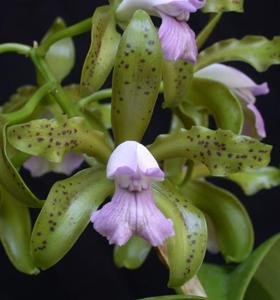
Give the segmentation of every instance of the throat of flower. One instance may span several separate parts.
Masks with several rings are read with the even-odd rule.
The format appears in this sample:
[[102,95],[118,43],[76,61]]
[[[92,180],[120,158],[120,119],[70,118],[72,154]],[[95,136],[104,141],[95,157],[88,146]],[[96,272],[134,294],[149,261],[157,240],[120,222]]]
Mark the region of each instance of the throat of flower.
[[119,176],[116,178],[116,182],[120,188],[127,190],[130,192],[140,192],[146,190],[150,187],[149,179],[145,177],[140,175],[136,175],[132,176],[122,175],[124,176]]

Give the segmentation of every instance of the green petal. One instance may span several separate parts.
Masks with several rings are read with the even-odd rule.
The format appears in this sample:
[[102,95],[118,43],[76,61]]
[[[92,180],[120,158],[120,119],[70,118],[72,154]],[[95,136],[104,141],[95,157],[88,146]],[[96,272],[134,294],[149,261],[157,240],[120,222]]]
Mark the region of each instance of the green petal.
[[271,41],[262,36],[245,36],[242,40],[232,39],[225,40],[218,42],[201,52],[198,57],[197,63],[195,66],[195,71],[214,63],[230,61],[242,61],[248,63],[258,71],[260,72],[265,71],[271,66],[276,64],[280,64],[280,36],[275,36]]
[[183,157],[193,160],[197,162],[201,162],[207,166],[212,175],[221,176],[240,171],[244,171],[265,166],[269,163],[270,157],[271,146],[262,143],[250,137],[234,135],[231,131],[217,129],[216,131],[202,127],[193,126],[189,131],[183,130],[169,134],[159,136],[152,145],[149,146],[149,149],[158,160],[162,160],[170,158]]
[[186,100],[187,94],[191,85],[193,74],[193,65],[187,63],[183,61],[178,61],[174,62],[170,61],[164,61],[163,75],[164,91],[164,107],[173,107],[178,105]]
[[81,77],[81,91],[84,96],[98,91],[104,83],[109,75],[113,67],[120,39],[120,34],[116,30],[116,25],[113,11],[111,10],[110,6],[103,6],[96,9],[93,16],[92,21],[91,44],[86,58],[84,64]]
[[205,5],[202,10],[207,13],[212,12],[225,12],[223,11],[231,12],[229,11],[238,12],[243,12],[244,0],[240,0],[236,1],[232,0],[207,0]]
[[[60,82],[69,74],[73,67],[75,62],[75,47],[72,38],[68,37],[60,40],[53,44],[49,49],[46,54],[45,59],[49,67],[56,79]],[[49,30],[46,34],[42,41],[42,44],[52,35],[66,28],[66,25],[63,19],[59,17],[54,22],[51,26]]]
[[170,271],[168,286],[174,288],[182,286],[186,281],[190,279],[196,274],[202,263],[205,254],[207,239],[207,227],[205,219],[202,213],[182,196],[174,187],[175,186],[171,184],[166,179],[164,183],[154,185],[154,193],[156,200],[158,206],[165,216],[172,220],[175,232],[175,235],[167,240],[167,249],[166,258]]
[[220,299],[227,300],[254,300],[258,299],[265,300],[278,300],[280,292],[279,280],[280,274],[280,235],[278,234],[265,242],[261,245],[241,264],[237,268],[218,266],[207,264],[203,265],[200,270],[199,277],[208,295],[208,300],[216,300]]
[[1,241],[8,256],[15,268],[24,273],[32,275],[40,273],[36,267],[30,253],[30,248],[29,248],[31,232],[31,221],[28,209],[21,204],[17,201],[8,193],[1,187],[0,210],[0,235]]
[[119,267],[124,267],[128,269],[136,269],[140,267],[145,261],[151,249],[151,245],[145,240],[137,236],[133,236],[124,246],[115,246],[114,251],[114,260],[115,264]]
[[111,151],[111,150],[105,139],[104,134],[99,131],[88,128],[83,118],[79,117],[75,117],[68,119],[63,116],[60,120],[52,119],[45,119],[35,120],[24,124],[12,126],[8,128],[8,134],[9,142],[17,149],[32,155],[41,156],[52,162],[58,163],[62,161],[65,152],[74,151],[87,154],[95,157],[101,161],[106,163]]
[[148,127],[159,91],[162,72],[162,58],[161,47],[157,31],[152,22],[148,14],[140,10],[135,12],[131,20],[122,37],[117,55],[113,76],[112,114],[112,119],[113,131],[116,142],[118,144],[126,140],[133,140],[140,141]]
[[188,101],[199,107],[207,109],[214,118],[218,128],[230,130],[238,135],[242,131],[243,125],[243,112],[239,101],[237,97],[224,85],[216,81],[208,80],[209,79],[194,78],[190,92],[188,97]]
[[217,235],[219,247],[224,257],[227,262],[240,262],[247,258],[253,249],[254,237],[253,227],[247,212],[243,205],[241,203],[234,195],[227,191],[204,181],[192,180],[187,183],[185,187],[181,189],[183,194],[192,201],[192,203],[209,216],[214,225],[214,228]]
[[60,260],[70,249],[79,237],[89,223],[91,215],[98,207],[113,191],[113,183],[105,178],[105,172],[92,169],[86,169],[65,180],[55,183],[51,190],[43,207],[37,219],[32,233],[31,242],[31,248],[36,264],[42,269],[46,269],[52,266]]
[[243,190],[245,194],[249,196],[255,194],[263,189],[270,189],[273,187],[280,185],[280,169],[273,167],[265,167],[260,169],[239,173],[229,175],[228,178],[238,184]]

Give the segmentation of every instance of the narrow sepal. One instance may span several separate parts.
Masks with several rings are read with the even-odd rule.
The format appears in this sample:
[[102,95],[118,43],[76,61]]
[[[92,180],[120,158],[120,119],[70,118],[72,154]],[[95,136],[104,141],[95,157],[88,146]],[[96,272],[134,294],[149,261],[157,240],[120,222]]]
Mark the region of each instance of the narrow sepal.
[[126,140],[141,140],[149,124],[158,95],[162,73],[162,56],[160,43],[157,32],[148,14],[138,9],[133,16],[123,35],[120,43],[113,74],[112,114],[112,126],[115,139],[118,144]]

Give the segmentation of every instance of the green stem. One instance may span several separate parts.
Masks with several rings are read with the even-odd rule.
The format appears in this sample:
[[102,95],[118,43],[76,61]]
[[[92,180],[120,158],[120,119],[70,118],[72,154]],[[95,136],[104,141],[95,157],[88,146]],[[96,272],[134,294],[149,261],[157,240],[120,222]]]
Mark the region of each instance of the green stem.
[[112,89],[110,88],[102,90],[101,90],[89,96],[84,98],[79,101],[79,107],[82,108],[93,102],[96,102],[100,100],[111,98],[112,94]]
[[27,103],[20,109],[17,111],[9,113],[3,114],[2,115],[9,125],[17,124],[18,123],[22,122],[32,114],[42,99],[55,88],[55,84],[52,82],[48,82],[37,90]]
[[37,54],[37,49],[33,49],[35,50],[31,52],[31,58],[36,67],[37,67],[38,71],[43,78],[46,82],[54,82],[55,84],[55,89],[53,93],[53,95],[57,102],[65,113],[69,116],[67,117],[72,117],[76,116],[80,114],[77,107],[74,104],[69,98],[62,87],[57,81],[54,75],[53,75],[44,59]]
[[220,20],[222,16],[222,13],[216,13],[218,14],[213,14],[208,23],[198,35],[196,41],[198,49],[200,49],[204,44],[207,40],[217,25]]
[[[108,99],[112,97],[112,89],[110,88],[106,89],[104,89],[97,92],[91,95],[80,100],[78,105],[81,109],[87,106],[91,103],[93,102],[97,102],[101,100]],[[164,90],[163,83],[162,81],[161,83],[159,92],[162,93],[163,93]]]
[[23,44],[15,43],[6,43],[4,44],[0,44],[0,54],[10,52],[15,52],[19,54],[29,56],[32,49],[31,47]]
[[50,36],[50,37],[39,46],[38,50],[38,54],[41,56],[45,56],[46,53],[51,46],[52,45],[56,42],[64,38],[69,37],[75,36],[91,30],[92,24],[92,18],[88,18],[88,19],[82,21],[65,29],[59,31]]

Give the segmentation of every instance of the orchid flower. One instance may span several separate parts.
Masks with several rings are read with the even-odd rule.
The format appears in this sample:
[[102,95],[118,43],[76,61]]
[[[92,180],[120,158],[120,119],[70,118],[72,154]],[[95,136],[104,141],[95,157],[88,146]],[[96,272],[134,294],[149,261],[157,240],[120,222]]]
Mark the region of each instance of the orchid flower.
[[164,178],[164,174],[158,165],[151,153],[142,145],[134,141],[128,141],[119,145],[113,152],[107,164],[107,177],[115,180],[115,193],[109,203],[105,205],[99,210],[93,213],[91,220],[96,231],[107,238],[111,244],[123,245],[129,240],[132,235],[137,235],[147,240],[151,245],[155,246],[162,245],[165,240],[174,234],[173,224],[171,220],[166,218],[157,207],[154,200],[151,185],[151,181],[162,181]]
[[225,85],[231,89],[236,95],[240,100],[241,105],[243,109],[245,117],[245,121],[243,129],[243,134],[261,139],[266,137],[266,133],[265,128],[264,121],[261,114],[255,105],[256,96],[263,95],[269,93],[269,89],[267,83],[257,84],[245,74],[237,69],[221,64],[212,64],[196,72],[194,76],[196,77],[208,79],[217,81]]
[[65,154],[62,162],[58,163],[53,163],[41,157],[35,156],[33,156],[26,160],[23,165],[24,168],[30,171],[32,177],[39,177],[49,172],[52,172],[64,174],[70,176],[73,172],[73,171],[80,167],[84,160],[83,155],[76,154],[72,152],[70,152]]
[[196,44],[195,35],[187,23],[191,13],[193,13],[202,8],[205,2],[200,0],[123,0],[116,11],[118,19],[121,21],[125,21],[131,18],[133,13],[138,9],[142,9],[145,10],[151,14],[162,18],[162,23],[159,29],[159,35],[164,55],[167,60],[175,61],[181,59],[193,63],[195,63],[198,50]]

